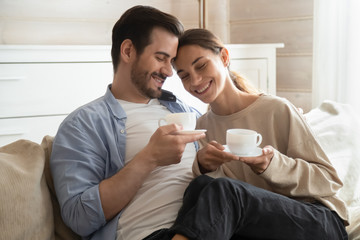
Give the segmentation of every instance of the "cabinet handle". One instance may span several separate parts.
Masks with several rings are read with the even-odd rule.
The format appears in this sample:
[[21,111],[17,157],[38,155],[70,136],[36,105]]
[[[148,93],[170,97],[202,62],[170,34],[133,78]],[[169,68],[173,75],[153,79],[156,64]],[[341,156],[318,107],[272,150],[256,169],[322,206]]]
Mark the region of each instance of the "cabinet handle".
[[21,135],[25,134],[25,131],[19,129],[16,129],[12,130],[6,130],[0,131],[0,136],[6,136],[17,135]]
[[23,76],[18,76],[20,77],[0,77],[0,81],[17,81],[24,80],[27,78]]

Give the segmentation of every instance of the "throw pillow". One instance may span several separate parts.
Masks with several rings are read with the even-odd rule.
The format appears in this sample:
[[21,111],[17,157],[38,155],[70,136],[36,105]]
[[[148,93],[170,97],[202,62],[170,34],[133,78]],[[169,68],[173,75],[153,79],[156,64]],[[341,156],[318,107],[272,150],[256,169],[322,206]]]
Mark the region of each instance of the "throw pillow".
[[50,239],[54,240],[54,229],[53,212],[48,188],[43,173],[45,161],[45,155],[43,150],[39,144],[26,140],[19,140],[0,148],[0,238],[9,240],[14,239]]
[[45,136],[42,141],[41,145],[43,148],[45,152],[45,168],[44,172],[46,177],[46,181],[50,192],[53,209],[55,228],[55,239],[58,240],[69,240],[69,239],[73,240],[82,239],[78,235],[73,232],[68,226],[66,226],[62,219],[60,209],[59,203],[57,199],[54,186],[52,177],[49,163],[52,149],[53,137],[51,136]]

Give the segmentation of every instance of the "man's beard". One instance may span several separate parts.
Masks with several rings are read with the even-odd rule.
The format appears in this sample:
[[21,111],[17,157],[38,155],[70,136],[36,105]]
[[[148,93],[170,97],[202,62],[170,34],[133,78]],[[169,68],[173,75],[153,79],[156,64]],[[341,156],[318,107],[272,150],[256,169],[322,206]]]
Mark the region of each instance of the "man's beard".
[[138,62],[136,62],[132,68],[131,73],[131,80],[141,94],[151,99],[160,97],[162,92],[160,87],[156,88],[158,89],[153,89],[149,87],[148,88],[148,84],[151,80],[151,76],[156,76],[161,78],[165,80],[166,77],[159,73],[154,72],[150,74],[146,71],[141,71],[138,66]]

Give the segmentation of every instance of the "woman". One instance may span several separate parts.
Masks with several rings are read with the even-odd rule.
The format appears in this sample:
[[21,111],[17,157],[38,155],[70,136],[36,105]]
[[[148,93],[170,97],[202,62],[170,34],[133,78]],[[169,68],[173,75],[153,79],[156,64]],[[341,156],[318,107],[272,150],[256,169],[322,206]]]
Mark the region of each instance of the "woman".
[[[199,119],[197,127],[201,129],[207,129],[207,138],[201,140],[202,148],[198,153],[193,168],[195,175],[207,174],[216,177],[226,176],[239,180],[239,184],[245,182],[242,203],[246,211],[242,213],[239,229],[236,234],[241,237],[255,239],[347,239],[344,224],[347,224],[347,212],[345,204],[335,195],[341,187],[342,183],[328,158],[315,138],[306,122],[294,106],[286,100],[278,97],[260,93],[253,88],[242,78],[229,70],[229,53],[219,39],[210,32],[204,29],[192,29],[186,31],[179,41],[178,51],[174,66],[186,90],[210,106],[210,110]],[[253,157],[239,157],[225,151],[223,144],[226,144],[226,130],[232,128],[244,128],[254,130],[262,134],[262,155]]]

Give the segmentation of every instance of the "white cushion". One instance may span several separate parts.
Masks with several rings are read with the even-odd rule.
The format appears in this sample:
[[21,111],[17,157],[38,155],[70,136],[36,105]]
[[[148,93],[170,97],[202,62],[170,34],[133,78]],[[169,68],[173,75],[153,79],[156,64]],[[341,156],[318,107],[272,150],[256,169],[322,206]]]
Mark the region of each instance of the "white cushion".
[[349,239],[360,239],[360,153],[360,117],[350,105],[329,101],[324,101],[319,107],[312,110],[308,113],[305,116],[311,128],[317,136],[318,140],[330,159],[344,185],[339,192],[339,197],[344,200],[349,208],[350,220],[350,224],[347,228],[349,235]]

